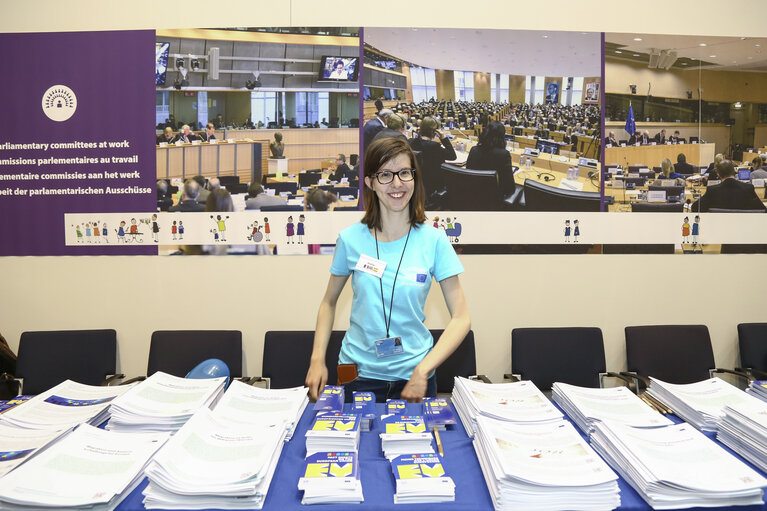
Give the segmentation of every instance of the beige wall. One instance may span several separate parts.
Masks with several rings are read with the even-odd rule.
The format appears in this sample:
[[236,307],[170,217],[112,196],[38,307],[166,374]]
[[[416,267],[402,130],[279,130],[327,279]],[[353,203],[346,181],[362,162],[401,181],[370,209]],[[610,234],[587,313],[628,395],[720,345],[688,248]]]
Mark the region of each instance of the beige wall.
[[443,70],[437,69],[435,72],[435,77],[437,93],[437,99],[442,100],[455,100],[455,95],[454,74],[452,70]]
[[474,87],[474,100],[480,102],[491,101],[491,73],[475,72],[473,73]]
[[526,77],[518,75],[509,75],[509,103],[523,103],[525,99],[525,89]]

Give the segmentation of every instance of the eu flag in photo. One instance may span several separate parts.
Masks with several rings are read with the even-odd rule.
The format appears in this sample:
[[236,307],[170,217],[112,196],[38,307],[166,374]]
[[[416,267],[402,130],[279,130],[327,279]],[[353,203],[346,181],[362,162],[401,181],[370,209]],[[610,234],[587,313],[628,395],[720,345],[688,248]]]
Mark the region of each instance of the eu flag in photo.
[[625,131],[629,133],[629,135],[633,135],[635,133],[636,129],[635,119],[632,106],[630,102],[628,114],[625,126]]

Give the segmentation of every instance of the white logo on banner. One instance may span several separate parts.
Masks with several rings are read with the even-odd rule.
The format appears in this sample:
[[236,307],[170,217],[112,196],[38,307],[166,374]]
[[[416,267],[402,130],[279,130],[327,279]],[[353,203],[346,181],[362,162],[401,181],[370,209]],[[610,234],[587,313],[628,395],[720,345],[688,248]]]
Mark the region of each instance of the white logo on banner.
[[54,85],[45,92],[42,99],[42,108],[47,117],[54,121],[61,122],[68,120],[75,113],[77,106],[77,99],[75,93],[68,87],[64,85]]

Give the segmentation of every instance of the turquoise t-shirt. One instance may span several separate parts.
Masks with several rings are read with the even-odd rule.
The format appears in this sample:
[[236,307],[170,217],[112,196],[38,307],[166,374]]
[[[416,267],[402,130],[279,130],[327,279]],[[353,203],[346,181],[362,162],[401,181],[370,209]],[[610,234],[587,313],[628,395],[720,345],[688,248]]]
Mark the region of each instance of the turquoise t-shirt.
[[401,336],[404,353],[382,358],[376,356],[375,341],[386,337],[386,331],[379,278],[360,271],[354,271],[361,254],[380,259],[387,263],[382,279],[385,310],[388,318],[395,275],[407,237],[391,242],[378,242],[379,257],[376,257],[376,240],[364,223],[357,223],[341,231],[338,238],[331,270],[332,275],[344,276],[352,274],[353,297],[350,324],[345,336],[339,358],[339,363],[357,363],[360,377],[390,381],[408,380],[417,364],[426,356],[433,344],[432,336],[424,323],[424,306],[433,278],[440,281],[463,272],[463,268],[444,231],[427,225],[411,228],[410,234],[396,281],[389,333],[390,337]]

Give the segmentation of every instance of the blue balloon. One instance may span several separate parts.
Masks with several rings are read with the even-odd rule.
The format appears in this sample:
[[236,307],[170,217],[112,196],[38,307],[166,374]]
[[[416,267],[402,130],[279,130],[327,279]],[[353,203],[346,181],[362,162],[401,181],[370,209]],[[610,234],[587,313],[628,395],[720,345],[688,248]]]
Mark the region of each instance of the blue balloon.
[[202,379],[224,377],[230,378],[230,371],[226,363],[219,359],[209,359],[200,363],[187,374],[185,378],[194,379]]

